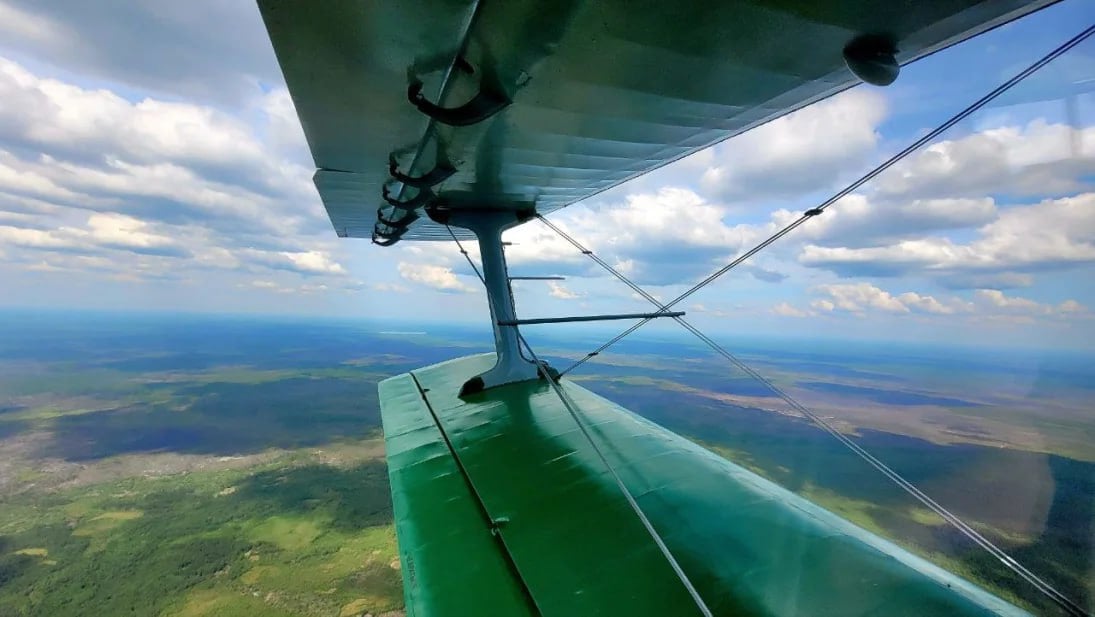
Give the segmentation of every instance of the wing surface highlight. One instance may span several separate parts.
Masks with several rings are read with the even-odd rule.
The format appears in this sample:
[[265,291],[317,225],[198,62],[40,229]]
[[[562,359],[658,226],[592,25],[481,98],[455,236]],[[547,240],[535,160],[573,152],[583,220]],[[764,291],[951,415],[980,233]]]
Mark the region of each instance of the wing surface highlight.
[[480,505],[455,460],[412,376],[407,374],[385,380],[380,386],[388,464],[407,612],[410,617],[461,615],[536,616],[522,586],[485,519]]
[[[457,587],[486,589],[477,572],[455,569],[447,545],[461,534],[491,537],[486,527],[493,527],[520,580],[542,615],[681,615],[697,609],[564,407],[546,383],[526,382],[500,387],[462,400],[455,395],[463,381],[492,365],[493,354],[449,361],[385,381],[381,387],[383,420],[392,459],[392,483],[401,555],[415,565],[416,581],[404,570],[409,614],[465,614],[450,609],[446,593],[426,593],[426,571]],[[715,615],[884,615],[891,617],[933,615],[1027,615],[1024,611],[724,459],[564,379],[564,388],[580,409],[597,442]],[[467,490],[439,493],[418,482],[455,483],[457,458],[487,514],[472,516]],[[487,563],[498,562],[499,547],[482,541],[461,555],[469,563],[485,554]],[[446,527],[418,524],[413,535],[404,529],[414,515],[448,523]],[[475,614],[525,614],[494,611],[490,594]],[[411,475],[419,459],[429,472]],[[415,430],[404,428],[412,406]],[[482,574],[503,579],[501,567]],[[408,449],[403,443],[425,444]]]

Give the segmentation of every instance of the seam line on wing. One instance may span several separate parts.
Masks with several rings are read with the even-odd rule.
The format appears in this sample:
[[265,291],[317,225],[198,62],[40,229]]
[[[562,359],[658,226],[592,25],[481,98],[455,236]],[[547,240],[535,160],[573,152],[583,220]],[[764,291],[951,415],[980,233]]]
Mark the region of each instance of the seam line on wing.
[[533,614],[542,617],[543,614],[537,604],[513,556],[500,533],[495,533],[495,523],[486,507],[485,503],[466,469],[440,420],[429,401],[423,388],[415,374],[411,371],[410,375],[449,452],[473,499],[484,520],[484,523],[499,547],[502,556],[515,579],[519,585],[530,609]]

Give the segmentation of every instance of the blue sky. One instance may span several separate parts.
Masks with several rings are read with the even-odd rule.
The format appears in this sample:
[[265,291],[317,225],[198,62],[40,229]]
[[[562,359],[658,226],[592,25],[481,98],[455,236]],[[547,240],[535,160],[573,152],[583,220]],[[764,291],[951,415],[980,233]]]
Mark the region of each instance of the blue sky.
[[[335,237],[311,182],[312,163],[257,11],[249,2],[38,2],[0,0],[0,306],[299,314],[485,322],[485,297],[455,248],[447,243],[404,243],[389,249]],[[693,321],[713,332],[1081,347],[1095,346],[1095,43],[1090,40],[1003,98],[683,305]],[[671,298],[805,209],[810,208],[1094,20],[1095,4],[1066,0],[1040,13],[914,64],[888,89],[861,86],[557,213],[551,219],[662,298]],[[551,232],[534,222],[510,233],[513,274],[565,274],[563,284],[521,283],[516,293],[525,317],[648,309],[622,285],[602,275]]]

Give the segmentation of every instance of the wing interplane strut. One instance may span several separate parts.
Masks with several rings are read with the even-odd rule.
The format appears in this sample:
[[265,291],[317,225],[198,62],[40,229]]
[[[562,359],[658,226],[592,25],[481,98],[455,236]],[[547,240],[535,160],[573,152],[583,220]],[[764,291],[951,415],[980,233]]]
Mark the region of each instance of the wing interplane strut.
[[[558,383],[558,379],[548,377],[547,381],[603,465],[608,469],[621,493],[693,600],[700,611],[705,617],[713,617],[712,612],[642,509],[615,469],[591,435],[576,409],[576,407]],[[540,374],[544,376],[553,375],[550,367],[537,356],[527,341],[517,328],[513,328],[517,338],[538,368]],[[453,234],[453,239],[469,264],[482,283],[486,286],[486,280],[481,272],[459,240]]]

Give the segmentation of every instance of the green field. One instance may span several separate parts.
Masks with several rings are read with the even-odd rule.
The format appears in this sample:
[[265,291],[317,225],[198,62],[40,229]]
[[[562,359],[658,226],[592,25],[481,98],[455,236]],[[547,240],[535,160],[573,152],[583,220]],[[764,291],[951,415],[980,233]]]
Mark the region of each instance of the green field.
[[[402,615],[402,595],[375,384],[386,376],[475,351],[464,337],[408,339],[341,326],[230,323],[211,320],[190,325],[120,322],[99,329],[0,327],[0,617],[266,615],[321,616]],[[868,360],[837,362],[759,354],[750,360],[897,470],[1071,596],[1085,603],[1095,596],[1095,478],[1095,424],[1086,410],[1091,381],[1082,375],[1040,374],[1038,400],[1007,389],[1017,373],[977,368],[929,367],[935,373],[909,377],[923,365],[891,366]],[[1052,606],[1002,566],[807,422],[786,412],[764,388],[700,357],[676,363],[659,347],[608,356],[575,376],[583,385],[872,530],[1038,613],[1054,614]]]
[[5,496],[0,521],[0,615],[256,615],[377,615],[402,608],[402,593],[385,467],[375,441],[341,443],[338,456],[304,451],[285,453],[252,467],[133,477],[72,488],[32,489]]
[[33,357],[43,341],[40,337],[13,353],[0,346],[0,616],[172,615],[187,616],[314,616],[401,615],[403,599],[376,397],[376,380],[404,368],[405,359],[386,354],[346,356],[345,362],[330,362],[330,349],[295,350],[279,340],[277,353],[220,345],[216,340],[203,340],[201,355],[155,350],[157,338],[127,348],[121,335],[84,349],[85,340],[63,341],[46,362]]

